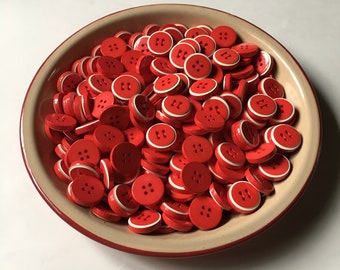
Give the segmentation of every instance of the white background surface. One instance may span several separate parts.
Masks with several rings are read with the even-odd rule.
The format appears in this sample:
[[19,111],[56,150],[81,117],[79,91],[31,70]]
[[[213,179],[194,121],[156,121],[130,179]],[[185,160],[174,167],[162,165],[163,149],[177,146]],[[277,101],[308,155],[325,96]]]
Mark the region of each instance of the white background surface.
[[277,223],[259,236],[233,248],[214,254],[194,258],[174,259],[154,258],[129,254],[106,247],[84,236],[60,219],[46,204],[35,189],[26,171],[22,160],[19,143],[19,117],[22,103],[27,89],[32,78],[47,56],[65,39],[80,28],[98,18],[113,12],[134,6],[155,3],[165,3],[164,1],[98,0],[60,0],[56,1],[18,0],[0,0],[1,61],[0,65],[1,119],[1,130],[0,229],[0,269],[108,269],[112,270],[145,269],[295,269],[340,269],[340,190],[339,159],[340,89],[340,59],[339,55],[340,43],[340,2],[336,0],[320,1],[321,0],[251,1],[232,0],[224,1],[211,0],[181,1],[177,2],[203,5],[223,10],[241,17],[255,24],[273,36],[285,46],[301,64],[315,89],[319,100],[322,114],[324,130],[323,146],[318,167],[310,185],[295,207]]

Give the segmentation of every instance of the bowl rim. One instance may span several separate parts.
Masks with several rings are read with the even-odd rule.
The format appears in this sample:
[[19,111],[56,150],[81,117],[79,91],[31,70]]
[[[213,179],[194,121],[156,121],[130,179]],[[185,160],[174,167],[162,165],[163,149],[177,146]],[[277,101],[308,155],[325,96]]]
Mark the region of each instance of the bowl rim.
[[[323,132],[320,105],[315,90],[302,67],[292,54],[276,39],[261,28],[245,19],[225,11],[201,5],[187,4],[150,4],[146,5],[136,6],[110,13],[95,20],[90,22],[69,36],[52,51],[42,63],[36,72],[29,85],[24,97],[20,114],[19,134],[20,144],[20,148],[24,163],[24,164],[32,182],[40,195],[49,206],[59,217],[76,230],[88,237],[104,245],[115,248],[119,250],[136,254],[163,257],[186,257],[206,254],[222,250],[234,246],[247,240],[261,233],[278,221],[281,217],[287,213],[302,195],[311,181],[316,169],[320,155],[322,143]],[[211,248],[197,251],[189,251],[184,253],[168,252],[156,252],[143,250],[115,243],[93,233],[73,220],[59,209],[47,196],[35,177],[33,172],[29,166],[29,162],[25,148],[25,140],[23,132],[23,123],[26,105],[33,83],[45,64],[63,44],[76,35],[84,29],[108,17],[128,11],[151,7],[161,7],[168,8],[176,6],[196,7],[221,12],[228,15],[245,22],[261,31],[270,37],[275,42],[289,55],[303,75],[311,90],[316,105],[319,125],[318,133],[319,137],[315,160],[309,175],[304,184],[295,197],[285,209],[269,222],[265,224],[259,229],[251,233],[244,237],[228,243]]]

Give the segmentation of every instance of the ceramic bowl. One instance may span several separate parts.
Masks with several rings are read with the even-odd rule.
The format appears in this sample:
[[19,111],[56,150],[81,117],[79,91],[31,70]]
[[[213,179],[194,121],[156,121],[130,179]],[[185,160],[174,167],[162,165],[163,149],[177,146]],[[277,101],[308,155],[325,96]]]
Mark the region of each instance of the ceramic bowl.
[[[268,34],[251,23],[231,14],[210,8],[190,5],[163,5],[143,6],[117,12],[99,19],[81,29],[66,40],[56,49],[51,54],[42,65],[31,82],[23,104],[20,126],[20,135],[23,158],[32,181],[38,191],[45,201],[60,217],[77,230],[87,236],[101,243],[117,249],[133,253],[157,256],[189,256],[203,254],[223,249],[234,245],[252,237],[270,226],[286,212],[296,201],[302,193],[310,179],[317,162],[320,145],[321,128],[319,110],[315,94],[305,74],[295,59],[281,44]],[[74,60],[89,54],[92,48],[105,38],[122,29],[132,32],[140,31],[148,23],[166,24],[171,23],[180,23],[190,26],[201,24],[207,24],[213,27],[219,25],[228,25],[235,29],[241,39],[258,44],[261,49],[270,53],[275,60],[276,66],[275,76],[284,86],[287,98],[292,101],[299,113],[299,117],[295,127],[302,133],[303,141],[301,149],[291,159],[293,169],[289,177],[284,181],[275,184],[275,194],[267,198],[261,208],[249,215],[236,215],[220,227],[206,231],[198,230],[188,233],[174,233],[162,235],[142,235],[131,233],[126,225],[104,222],[90,213],[89,209],[78,206],[68,200],[65,194],[66,185],[56,177],[53,168],[56,158],[54,151],[54,145],[44,136],[44,119],[46,114],[52,112],[52,97],[56,90],[56,80],[63,71],[68,70]]]

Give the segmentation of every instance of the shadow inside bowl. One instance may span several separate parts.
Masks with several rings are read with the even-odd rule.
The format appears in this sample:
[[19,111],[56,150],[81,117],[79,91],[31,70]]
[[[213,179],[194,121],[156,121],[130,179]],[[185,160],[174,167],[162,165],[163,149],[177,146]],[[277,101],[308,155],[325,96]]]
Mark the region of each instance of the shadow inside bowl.
[[[263,233],[236,246],[219,252],[200,256],[185,258],[156,258],[130,254],[148,268],[148,264],[153,269],[164,267],[164,264],[170,264],[175,269],[223,269],[227,266],[231,269],[238,267],[254,267],[263,265],[265,261],[280,258],[286,254],[298,251],[308,237],[314,233],[324,224],[324,220],[332,213],[330,205],[334,202],[340,186],[337,180],[340,170],[339,166],[340,162],[340,158],[338,154],[340,150],[340,146],[338,140],[340,133],[335,116],[322,95],[321,87],[312,81],[315,90],[318,97],[323,127],[323,131],[322,148],[320,154],[319,161],[311,181],[309,185],[302,196],[294,206],[277,222]],[[103,252],[109,252],[108,256],[112,256],[110,249],[103,247]],[[318,198],[318,201],[323,203],[316,203],[315,198]]]

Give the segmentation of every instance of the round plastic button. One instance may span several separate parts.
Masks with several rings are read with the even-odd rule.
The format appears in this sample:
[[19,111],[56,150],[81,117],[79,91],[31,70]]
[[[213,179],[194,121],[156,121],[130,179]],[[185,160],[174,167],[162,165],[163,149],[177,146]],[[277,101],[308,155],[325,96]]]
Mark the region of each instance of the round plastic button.
[[171,49],[173,45],[173,39],[171,35],[168,32],[164,31],[157,31],[153,33],[152,33],[149,38],[147,42],[147,45],[150,51],[151,52],[156,55],[164,55],[168,54]]
[[261,196],[258,190],[256,190],[253,186],[253,185],[248,182],[244,181],[240,181],[233,183],[229,188],[227,194],[228,201],[233,210],[239,213],[248,214],[255,211],[259,206],[261,202]]
[[117,128],[109,125],[99,125],[94,131],[93,135],[93,139],[95,143],[101,151],[106,153],[110,152],[113,147],[120,143],[124,142],[125,138],[123,132]]
[[85,139],[79,139],[72,144],[67,152],[66,156],[67,158],[67,163],[70,164],[77,161],[86,161],[90,163],[95,165],[99,163],[100,157],[100,152],[98,148],[95,143],[91,140]]
[[244,152],[236,145],[228,142],[224,142],[219,144],[215,150],[215,155],[218,161],[222,167],[227,167],[233,169],[238,169],[242,167],[244,165],[245,161],[245,157]]
[[222,26],[218,26],[213,29],[210,35],[214,38],[218,47],[231,47],[235,42],[237,38],[237,35],[233,28],[230,27],[225,25],[220,25]]
[[132,195],[130,186],[126,184],[117,184],[119,185],[115,185],[113,189],[111,189],[108,195],[108,203],[111,209],[120,216],[123,217],[128,217],[135,213],[139,208],[139,204],[135,201]]
[[215,63],[224,69],[231,69],[236,67],[240,61],[240,56],[235,50],[228,48],[221,48],[217,50],[216,50],[213,55],[213,59]]
[[111,37],[104,39],[101,44],[100,50],[103,56],[110,56],[115,58],[119,58],[124,54],[127,49],[127,48],[126,44],[124,40],[118,37]]
[[251,117],[255,119],[256,120],[267,120],[273,116],[276,112],[277,108],[277,105],[273,98],[267,95],[261,94],[257,94],[252,96],[248,99],[247,106],[247,111]]
[[290,125],[286,124],[279,124],[272,129],[270,138],[279,150],[285,152],[292,152],[296,150],[296,149],[300,147],[302,140],[301,136],[297,129]]
[[173,95],[169,96],[166,96],[162,101],[162,106],[161,104],[162,112],[169,117],[173,117],[177,119],[183,119],[187,117],[190,114],[192,106],[189,100],[186,96],[180,95]]
[[205,55],[201,53],[193,53],[186,58],[184,64],[184,71],[187,76],[194,80],[199,80],[208,77],[211,72],[212,68],[212,65],[210,59]]
[[137,177],[133,183],[131,188],[132,194],[135,200],[140,204],[146,206],[151,206],[155,205],[159,203],[163,196],[164,192],[164,186],[163,182],[160,178],[153,174],[146,174],[146,173]]
[[145,137],[146,135],[146,141],[149,146],[150,147],[156,150],[161,151],[167,151],[172,149],[175,144],[177,137],[177,133],[175,129],[170,125],[165,123],[159,123],[152,125],[147,131]]
[[269,180],[274,181],[281,181],[287,178],[291,170],[291,164],[289,160],[285,155],[278,153],[273,157],[273,158],[268,161],[258,165],[258,171],[260,175]]
[[215,228],[220,222],[222,218],[222,210],[211,197],[205,195],[201,195],[201,196],[194,198],[191,203],[189,207],[189,216],[192,223],[198,228],[202,230],[209,230]]
[[89,207],[98,204],[102,199],[104,195],[104,187],[101,181],[94,177],[84,175],[79,177],[72,181],[69,185],[69,194],[74,202],[82,206]]
[[156,230],[161,226],[162,222],[162,218],[160,213],[154,210],[146,209],[140,212],[129,217],[128,222],[128,226],[131,231],[135,233],[142,234],[147,234],[151,233]]
[[206,191],[209,187],[211,183],[211,175],[209,170],[207,166],[199,162],[188,162],[183,168],[181,172],[181,177],[183,181],[183,183],[185,187],[189,192],[196,193],[200,193]]
[[204,138],[206,137],[192,135],[185,138],[182,144],[182,152],[184,157],[189,161],[194,161],[203,163],[206,162],[212,157],[213,153],[213,149],[211,144],[208,139]]
[[77,123],[77,120],[73,117],[69,115],[65,114],[57,113],[50,113],[52,114],[48,114],[45,118],[45,124],[51,129],[59,131],[70,131],[74,129]]
[[196,52],[195,48],[191,45],[187,43],[178,43],[172,48],[169,54],[169,59],[172,64],[173,65],[177,68],[182,69],[184,68],[184,63],[187,57],[192,54]]
[[134,145],[128,142],[122,142],[124,143],[117,144],[112,150],[110,154],[110,161],[114,169],[120,174],[124,176],[135,176],[139,169],[141,156],[139,149]]
[[258,85],[258,91],[263,94],[267,95],[275,99],[276,98],[280,98],[284,97],[285,93],[283,86],[275,79],[271,77],[267,77],[263,79],[262,79]]
[[124,101],[128,101],[130,98],[136,94],[140,93],[141,89],[141,84],[139,80],[135,77],[131,75],[126,74],[122,74],[115,78],[113,82],[112,81],[111,89],[115,97],[116,97],[120,100]]

